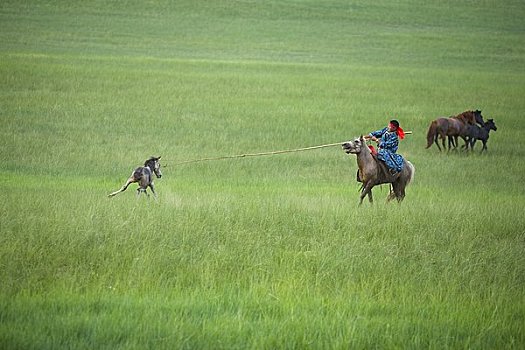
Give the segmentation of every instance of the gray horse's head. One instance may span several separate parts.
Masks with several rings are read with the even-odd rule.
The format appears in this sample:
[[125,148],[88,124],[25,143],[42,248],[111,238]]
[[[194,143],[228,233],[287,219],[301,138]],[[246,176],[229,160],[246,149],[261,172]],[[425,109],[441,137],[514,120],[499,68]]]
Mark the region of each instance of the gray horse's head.
[[361,135],[360,137],[350,141],[348,141],[342,144],[342,147],[344,151],[348,154],[359,154],[363,149],[367,148],[366,142],[363,136]]
[[160,169],[161,165],[160,165],[159,161],[161,157],[153,157],[153,155],[150,159],[146,160],[145,164],[144,165],[150,168],[155,174],[157,178],[161,178],[162,177],[162,173]]

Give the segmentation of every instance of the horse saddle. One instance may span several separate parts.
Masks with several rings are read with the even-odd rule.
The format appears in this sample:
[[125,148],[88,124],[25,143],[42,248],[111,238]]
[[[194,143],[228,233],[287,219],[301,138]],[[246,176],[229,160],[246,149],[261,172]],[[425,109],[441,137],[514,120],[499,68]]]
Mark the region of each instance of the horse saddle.
[[[383,179],[387,180],[387,182],[392,182],[397,179],[400,175],[401,172],[397,172],[392,169],[388,168],[388,167],[385,162],[378,159],[376,154],[372,154],[373,159],[375,160],[379,167],[379,172],[382,176]],[[359,169],[357,171],[357,182],[362,182]]]

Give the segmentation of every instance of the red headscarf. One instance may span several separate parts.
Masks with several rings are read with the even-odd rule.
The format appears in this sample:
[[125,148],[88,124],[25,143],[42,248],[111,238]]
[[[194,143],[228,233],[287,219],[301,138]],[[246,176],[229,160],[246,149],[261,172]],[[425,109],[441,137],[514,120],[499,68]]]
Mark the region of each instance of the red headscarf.
[[400,140],[403,140],[405,136],[405,134],[402,128],[400,127],[398,127],[396,131],[397,134]]
[[396,133],[398,136],[400,140],[403,140],[405,136],[405,134],[403,130],[399,125],[399,123],[395,120],[394,120],[390,122],[390,126],[395,128]]

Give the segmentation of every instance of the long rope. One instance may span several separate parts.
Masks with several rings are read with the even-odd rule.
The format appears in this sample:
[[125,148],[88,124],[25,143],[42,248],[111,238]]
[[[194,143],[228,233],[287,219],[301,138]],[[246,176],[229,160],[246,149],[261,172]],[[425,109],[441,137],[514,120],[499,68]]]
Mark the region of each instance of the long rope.
[[237,158],[252,157],[281,154],[297,152],[310,150],[328,147],[332,147],[337,145],[341,145],[345,142],[340,142],[336,143],[333,143],[308,147],[293,149],[275,151],[255,153],[250,153],[235,155],[206,158],[190,160],[174,163],[169,164],[177,165],[193,163],[208,161],[220,160]]

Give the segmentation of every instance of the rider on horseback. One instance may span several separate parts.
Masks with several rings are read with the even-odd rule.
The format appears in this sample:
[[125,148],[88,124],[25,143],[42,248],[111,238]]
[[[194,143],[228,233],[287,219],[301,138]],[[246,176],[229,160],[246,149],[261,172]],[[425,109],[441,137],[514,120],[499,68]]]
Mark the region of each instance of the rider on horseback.
[[391,175],[394,176],[402,170],[404,165],[404,160],[402,156],[396,153],[398,148],[399,139],[403,139],[405,135],[397,120],[391,120],[388,126],[380,130],[374,131],[364,137],[366,140],[370,139],[378,143],[379,149],[377,153],[377,158],[385,163],[387,166]]

